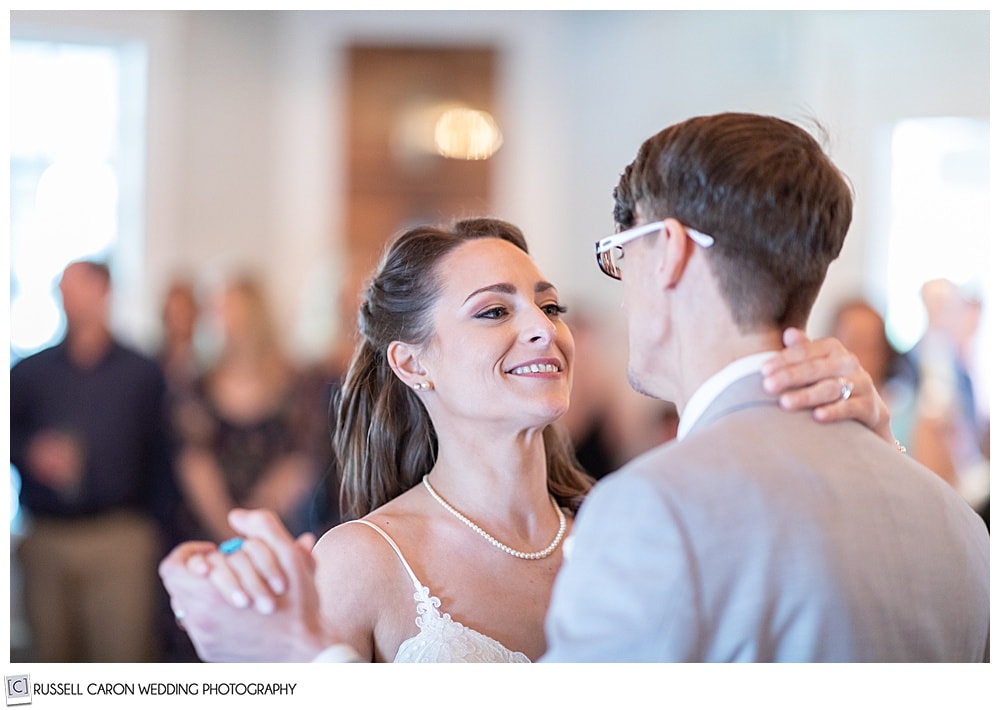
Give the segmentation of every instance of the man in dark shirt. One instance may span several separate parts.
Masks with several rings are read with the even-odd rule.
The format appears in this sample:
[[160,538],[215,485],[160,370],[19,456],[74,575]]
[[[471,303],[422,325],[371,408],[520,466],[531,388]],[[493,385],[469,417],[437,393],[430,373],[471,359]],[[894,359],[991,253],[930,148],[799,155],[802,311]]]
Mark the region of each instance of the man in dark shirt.
[[110,273],[104,264],[81,260],[66,267],[60,283],[67,328],[63,342],[19,361],[10,372],[11,460],[21,477],[20,503],[27,520],[26,533],[18,552],[24,578],[25,607],[33,641],[33,660],[44,662],[139,662],[159,660],[157,563],[168,541],[163,536],[177,502],[164,415],[165,380],[158,364],[115,341],[109,327]]

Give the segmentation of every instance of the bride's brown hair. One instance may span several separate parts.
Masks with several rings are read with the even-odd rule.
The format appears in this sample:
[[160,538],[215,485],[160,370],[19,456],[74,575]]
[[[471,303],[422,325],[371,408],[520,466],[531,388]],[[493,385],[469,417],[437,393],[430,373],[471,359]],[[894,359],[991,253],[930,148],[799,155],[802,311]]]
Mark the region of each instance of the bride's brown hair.
[[[500,238],[529,253],[522,230],[506,222],[486,217],[458,221],[449,228],[422,226],[405,231],[389,246],[365,291],[358,317],[359,337],[347,375],[334,400],[333,444],[341,477],[340,502],[342,520],[358,519],[414,486],[432,467],[437,455],[437,437],[428,414],[416,394],[395,376],[386,359],[387,345],[397,340],[415,344],[426,343],[432,335],[431,312],[441,292],[441,276],[436,268],[442,259],[463,243],[480,238]],[[593,483],[577,462],[569,435],[561,425],[553,422],[543,432],[546,453],[548,488],[559,504],[575,512]]]

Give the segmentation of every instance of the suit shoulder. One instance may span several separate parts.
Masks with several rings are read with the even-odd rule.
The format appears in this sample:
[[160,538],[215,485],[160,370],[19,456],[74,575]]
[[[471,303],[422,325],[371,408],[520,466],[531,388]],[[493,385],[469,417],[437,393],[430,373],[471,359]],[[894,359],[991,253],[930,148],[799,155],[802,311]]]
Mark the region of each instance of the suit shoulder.
[[673,440],[657,446],[631,460],[614,473],[601,479],[598,484],[620,478],[646,482],[655,486],[672,481],[678,481],[696,470],[692,464],[705,455],[706,448],[696,441],[686,440]]
[[666,498],[670,497],[674,488],[668,473],[672,469],[669,456],[646,454],[624,466],[615,472],[601,478],[587,495],[583,508],[614,507],[621,505],[634,508],[636,501],[642,501],[647,504],[661,506]]
[[59,347],[53,346],[27,356],[12,365],[10,369],[10,377],[17,378],[31,375],[47,368],[53,363],[58,355]]
[[58,345],[54,345],[43,349],[30,354],[19,360],[11,366],[11,370],[28,368],[33,367],[52,359],[62,348]]

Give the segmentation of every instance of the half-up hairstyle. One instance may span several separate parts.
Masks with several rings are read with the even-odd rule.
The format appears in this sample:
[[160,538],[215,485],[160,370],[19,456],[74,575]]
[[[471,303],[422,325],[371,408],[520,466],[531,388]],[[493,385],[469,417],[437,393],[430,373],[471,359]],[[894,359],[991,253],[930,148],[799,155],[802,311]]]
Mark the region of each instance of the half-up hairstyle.
[[[432,311],[441,293],[441,275],[437,268],[442,259],[467,241],[484,238],[500,238],[529,253],[522,230],[506,222],[485,217],[458,221],[449,228],[422,226],[405,231],[390,244],[365,291],[358,317],[359,339],[344,382],[336,394],[332,441],[341,475],[340,506],[343,521],[362,517],[416,485],[431,469],[437,457],[437,437],[429,417],[418,396],[397,377],[390,367],[386,355],[389,344],[396,340],[417,345],[427,343],[432,336]],[[571,441],[560,425],[550,424],[544,432],[549,490],[560,505],[575,511],[594,482],[577,463]]]

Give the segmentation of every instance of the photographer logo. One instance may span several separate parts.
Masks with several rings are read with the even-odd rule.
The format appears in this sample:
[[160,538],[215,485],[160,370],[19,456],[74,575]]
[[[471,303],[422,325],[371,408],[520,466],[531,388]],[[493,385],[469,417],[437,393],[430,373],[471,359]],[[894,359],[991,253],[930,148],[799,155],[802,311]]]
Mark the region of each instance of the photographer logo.
[[31,688],[28,674],[21,675],[5,676],[5,681],[6,703],[8,706],[29,704],[32,702],[31,695]]

